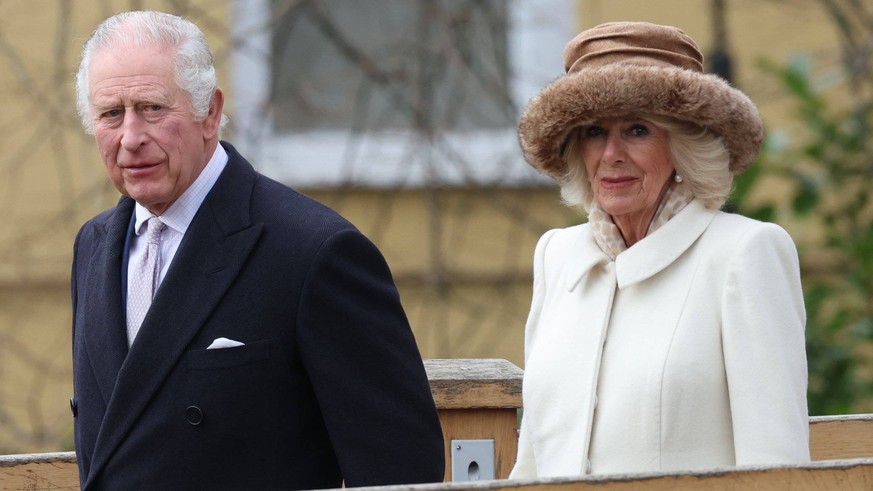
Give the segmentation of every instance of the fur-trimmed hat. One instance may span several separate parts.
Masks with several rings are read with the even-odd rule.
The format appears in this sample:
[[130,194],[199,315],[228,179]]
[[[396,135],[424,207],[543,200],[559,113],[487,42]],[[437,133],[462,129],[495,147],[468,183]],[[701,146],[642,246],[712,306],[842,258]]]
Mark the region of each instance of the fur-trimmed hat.
[[601,119],[647,114],[665,116],[691,122],[713,131],[722,137],[730,153],[730,171],[735,175],[746,169],[757,156],[764,136],[763,125],[756,106],[747,96],[716,75],[703,73],[703,57],[696,43],[679,28],[640,22],[616,22],[603,24],[582,32],[569,42],[564,49],[565,74],[557,79],[530,101],[519,121],[519,141],[526,160],[540,171],[556,179],[565,174],[567,165],[561,156],[566,139],[573,128],[589,124]]

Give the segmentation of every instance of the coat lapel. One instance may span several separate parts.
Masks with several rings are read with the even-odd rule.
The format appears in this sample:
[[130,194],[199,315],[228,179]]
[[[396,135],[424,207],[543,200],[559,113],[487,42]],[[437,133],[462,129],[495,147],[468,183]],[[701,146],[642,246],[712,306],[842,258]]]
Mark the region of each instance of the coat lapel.
[[623,289],[652,277],[669,266],[693,245],[711,223],[717,212],[706,208],[697,200],[692,200],[684,209],[651,235],[644,238],[639,243],[620,254],[616,259],[616,271],[619,289]]
[[95,244],[88,268],[89,273],[84,287],[79,290],[87,293],[80,310],[84,320],[78,325],[82,326],[88,358],[104,399],[104,403],[108,403],[115,388],[116,378],[127,354],[127,347],[124,309],[122,305],[121,278],[121,264],[126,234],[133,210],[134,201],[128,198],[122,198],[105,225],[105,236]]
[[134,343],[122,365],[98,435],[89,480],[97,475],[134,424],[147,404],[154,396],[237,275],[260,237],[262,224],[251,225],[248,205],[257,174],[247,162],[229,147],[229,162],[195,216],[159,289]]

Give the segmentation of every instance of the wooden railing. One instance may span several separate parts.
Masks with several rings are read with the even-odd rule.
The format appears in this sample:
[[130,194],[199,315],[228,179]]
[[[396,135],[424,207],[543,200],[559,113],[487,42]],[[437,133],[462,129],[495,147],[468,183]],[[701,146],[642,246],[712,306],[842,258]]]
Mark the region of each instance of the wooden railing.
[[[860,414],[858,415],[828,416],[810,417],[810,448],[812,461],[860,458],[873,458],[873,414]],[[873,490],[873,482],[871,482],[870,490]]]
[[[873,490],[873,414],[810,417],[810,447],[813,463],[805,466],[746,468],[707,472],[618,476],[544,480],[533,482],[505,481],[513,465],[517,447],[517,412],[521,405],[522,370],[506,360],[486,359],[426,360],[425,366],[439,414],[446,445],[446,482],[451,480],[451,443],[458,440],[494,440],[494,481],[395,487],[397,489],[513,489],[530,487],[531,491],[562,490],[570,491],[594,489],[607,491],[646,490],[724,489]],[[75,455],[71,452],[0,456],[0,490],[78,490],[78,476]],[[381,491],[391,491],[392,487],[385,487]]]
[[680,473],[662,473],[623,475],[606,475],[594,477],[557,478],[526,481],[516,480],[499,480],[483,482],[464,482],[409,486],[390,486],[366,489],[373,491],[584,491],[784,491],[870,491],[873,487],[873,459],[853,459],[847,460],[815,462],[800,466],[734,468],[736,469]]

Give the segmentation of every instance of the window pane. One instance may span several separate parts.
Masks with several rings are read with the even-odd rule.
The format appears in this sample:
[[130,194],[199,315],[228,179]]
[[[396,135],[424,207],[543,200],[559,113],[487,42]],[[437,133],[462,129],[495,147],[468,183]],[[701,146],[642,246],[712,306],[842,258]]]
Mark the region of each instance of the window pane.
[[434,131],[462,131],[514,127],[514,108],[508,92],[507,31],[507,2],[502,0],[329,0],[292,2],[272,0],[274,11],[279,14],[272,36],[272,64],[271,99],[275,129],[279,133],[322,129],[367,132],[388,129],[411,129],[427,133]]

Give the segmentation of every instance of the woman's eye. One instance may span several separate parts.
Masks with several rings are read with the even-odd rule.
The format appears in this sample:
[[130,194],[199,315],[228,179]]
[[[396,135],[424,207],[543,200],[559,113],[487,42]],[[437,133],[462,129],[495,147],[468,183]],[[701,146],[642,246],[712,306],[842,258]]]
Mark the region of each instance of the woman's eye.
[[639,124],[636,125],[633,125],[630,130],[630,134],[634,136],[644,136],[648,134],[649,130],[646,126]]
[[601,127],[596,126],[592,126],[585,129],[584,134],[587,137],[594,137],[599,136],[605,134],[605,130]]

